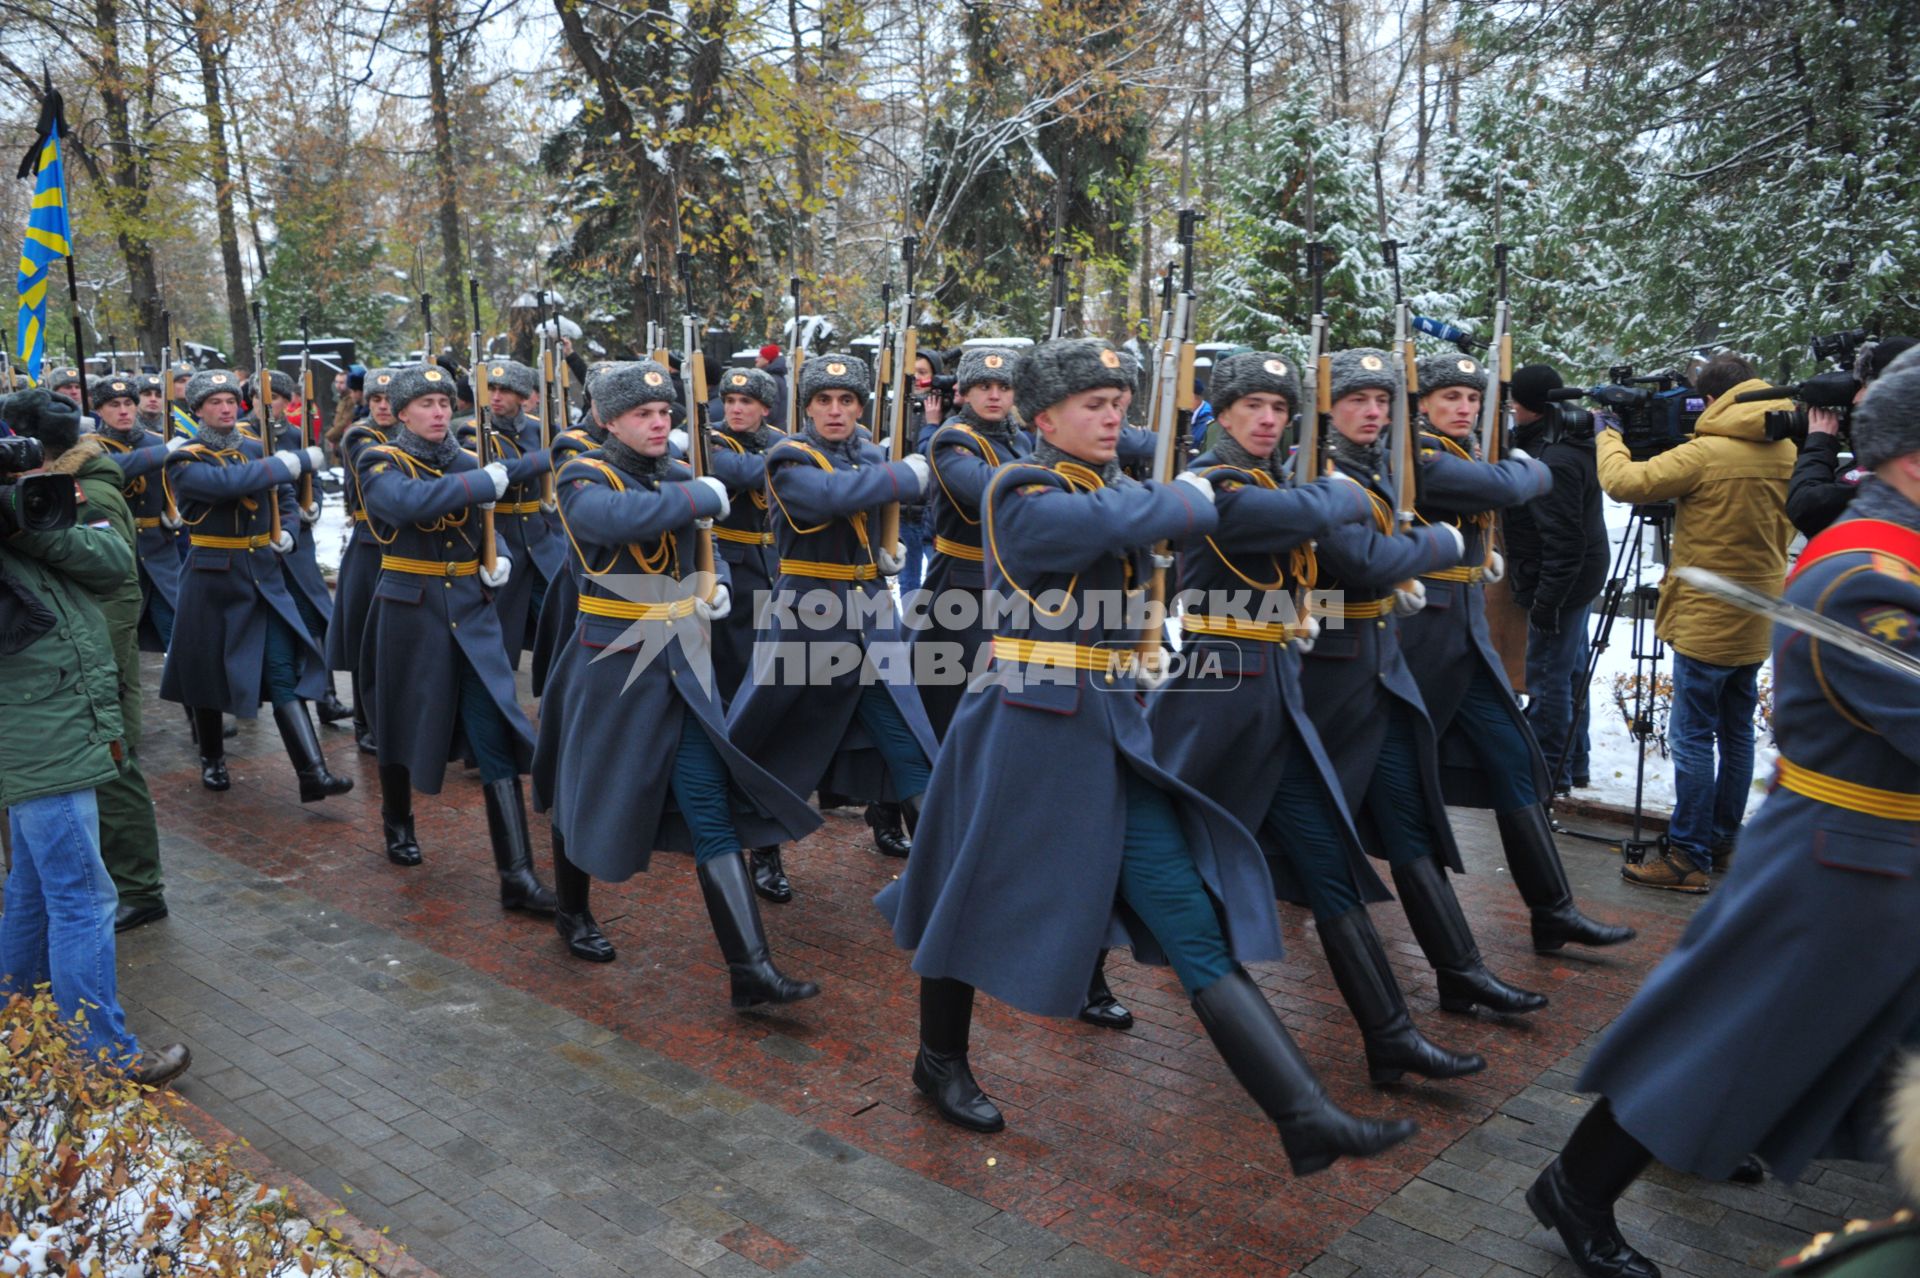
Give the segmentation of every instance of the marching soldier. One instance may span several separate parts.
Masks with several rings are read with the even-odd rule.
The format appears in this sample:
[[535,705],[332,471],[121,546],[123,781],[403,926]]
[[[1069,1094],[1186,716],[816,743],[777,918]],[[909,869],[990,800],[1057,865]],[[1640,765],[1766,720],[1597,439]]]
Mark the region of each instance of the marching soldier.
[[1368,862],[1332,765],[1304,705],[1301,655],[1313,632],[1296,604],[1317,586],[1313,538],[1383,536],[1373,527],[1374,509],[1364,490],[1341,473],[1291,487],[1281,472],[1281,436],[1301,394],[1296,377],[1282,356],[1249,352],[1220,360],[1209,385],[1220,434],[1215,449],[1193,460],[1193,470],[1213,485],[1219,529],[1180,546],[1180,591],[1186,600],[1182,669],[1147,701],[1157,755],[1171,773],[1219,803],[1263,843],[1280,897],[1311,908],[1331,972],[1363,1035],[1370,1074],[1375,1083],[1396,1082],[1406,1071],[1437,1080],[1476,1073],[1486,1064],[1480,1055],[1451,1052],[1428,1041],[1416,1027],[1365,905],[1391,899]]
[[989,587],[1025,603],[992,636],[995,684],[963,699],[940,757],[914,853],[901,876],[876,898],[922,979],[920,1044],[913,1080],[946,1120],[978,1131],[1000,1131],[1005,1119],[973,1079],[966,1056],[975,986],[1025,1010],[1058,1017],[1078,1014],[1099,949],[1111,938],[1171,963],[1217,1051],[1278,1129],[1296,1175],[1310,1174],[1343,1157],[1375,1154],[1413,1134],[1413,1123],[1357,1120],[1334,1105],[1241,963],[1279,958],[1282,948],[1270,881],[1257,846],[1227,813],[1157,765],[1140,694],[1149,675],[1127,657],[1140,638],[1114,607],[1151,572],[1144,547],[1157,539],[1205,536],[1217,525],[1209,483],[1188,473],[1172,484],[1138,483],[1123,477],[1117,458],[1125,374],[1118,352],[1103,340],[1054,341],[1025,354],[1018,376],[1020,408],[1041,438],[1031,459],[996,472],[981,499]]
[[1459,564],[1465,541],[1447,522],[1395,532],[1396,513],[1381,438],[1401,386],[1393,358],[1381,350],[1357,349],[1336,353],[1330,360],[1334,465],[1368,491],[1374,509],[1371,522],[1340,526],[1316,546],[1320,591],[1341,597],[1322,614],[1342,622],[1321,630],[1306,657],[1302,681],[1306,708],[1338,776],[1345,801],[1375,837],[1368,851],[1387,860],[1416,940],[1435,969],[1441,1009],[1467,1013],[1477,1005],[1506,1015],[1535,1011],[1546,1005],[1546,997],[1508,985],[1488,970],[1447,875],[1463,869],[1440,793],[1434,733],[1399,642],[1399,616],[1418,609],[1423,592],[1417,578]]
[[[222,712],[253,719],[263,698],[271,702],[275,721],[299,780],[302,803],[350,792],[353,781],[330,773],[306,704],[325,690],[325,662],[289,590],[284,560],[295,551],[293,483],[323,463],[318,447],[265,454],[263,443],[238,429],[240,378],[226,370],[203,370],[188,380],[184,402],[198,420],[198,437],[171,454],[163,473],[189,534],[188,564],[179,588],[177,613],[162,678],[161,697],[192,708],[205,788],[222,792],[231,786],[224,755]],[[272,513],[277,506],[281,523],[277,541],[272,531]]]
[[436,366],[398,370],[388,387],[389,404],[400,423],[389,444],[369,444],[358,453],[360,487],[372,534],[381,546],[381,566],[365,628],[360,669],[379,761],[384,835],[388,859],[398,866],[420,865],[422,855],[414,830],[412,791],[439,794],[447,761],[469,751],[478,761],[503,909],[551,915],[554,895],[535,877],[521,777],[532,757],[533,730],[518,701],[493,599],[514,568],[510,555],[500,551],[493,569],[483,567],[482,509],[508,491],[508,467],[497,461],[483,465],[450,435],[454,379]]
[[383,367],[366,372],[362,380],[368,417],[335,421],[339,432],[330,439],[347,472],[342,496],[353,529],[336,574],[333,616],[327,628],[326,648],[329,670],[348,672],[353,697],[352,718],[357,748],[364,754],[377,752],[370,730],[369,704],[361,689],[360,658],[367,618],[380,569],[380,544],[371,530],[361,490],[358,456],[366,448],[390,443],[397,426],[389,401],[389,390],[397,371]]
[[[551,530],[542,503],[542,478],[551,468],[550,454],[541,441],[538,421],[522,412],[527,400],[538,391],[535,370],[510,359],[494,358],[487,365],[489,403],[484,407],[491,423],[495,455],[485,460],[503,462],[509,468],[510,490],[495,507],[495,532],[519,568],[495,597],[510,663],[517,669],[522,651],[534,647],[538,616],[551,581],[558,575],[566,558],[563,538]],[[478,431],[471,422],[460,427],[458,434],[461,446],[473,452]]]
[[1632,940],[1634,929],[1597,923],[1576,908],[1544,804],[1551,793],[1546,763],[1516,701],[1486,625],[1484,582],[1499,582],[1505,567],[1491,540],[1497,510],[1542,497],[1552,484],[1551,471],[1522,452],[1489,466],[1475,457],[1473,433],[1487,384],[1487,370],[1471,357],[1446,353],[1418,361],[1421,422],[1429,428],[1418,439],[1416,519],[1453,526],[1465,542],[1464,563],[1423,576],[1426,607],[1401,621],[1402,649],[1440,744],[1441,777],[1450,802],[1493,807],[1507,865],[1530,914],[1534,950],[1551,953],[1570,943],[1599,947]]
[[[577,570],[570,555],[563,559],[559,572],[548,584],[535,625],[530,664],[530,685],[535,696],[543,696],[545,684],[556,652],[571,635],[576,618],[575,604],[578,594]],[[607,438],[606,429],[598,423],[590,405],[584,411],[582,424],[554,436],[551,445],[551,463],[556,472],[570,460],[600,447]],[[559,524],[553,534],[564,543],[564,524]]]
[[770,376],[758,368],[736,368],[723,373],[718,388],[723,410],[722,426],[711,431],[713,473],[727,486],[731,512],[713,525],[718,554],[728,565],[736,607],[713,630],[714,669],[723,704],[730,702],[744,679],[752,658],[759,600],[770,597],[777,566],[774,535],[769,525],[770,500],[766,488],[767,452],[786,436],[767,424],[780,389]]
[[695,575],[694,521],[726,518],[726,485],[716,476],[699,477],[667,454],[675,390],[667,368],[645,360],[604,369],[593,377],[593,410],[610,432],[602,448],[568,462],[559,477],[559,501],[579,577],[575,632],[559,651],[548,680],[533,776],[536,808],[551,813],[558,906],[556,925],[571,954],[592,962],[616,957],[587,907],[590,878],[621,882],[648,868],[653,849],[691,851],[717,942],[727,962],[734,1008],[793,1002],[817,995],[819,986],[783,976],[772,960],[741,845],[803,837],[821,824],[813,809],[730,744],[711,670],[691,661],[682,639],[701,623],[723,621],[733,604],[721,559],[713,582]]
[[[1660,1268],[1622,1238],[1612,1206],[1653,1159],[1694,1175],[1723,1180],[1753,1153],[1789,1183],[1815,1158],[1882,1158],[1887,1085],[1920,1016],[1920,851],[1920,701],[1913,680],[1845,647],[1778,626],[1774,632],[1774,726],[1780,753],[1769,795],[1740,833],[1740,859],[1592,1053],[1577,1086],[1601,1096],[1526,1195],[1536,1218],[1559,1233],[1581,1273],[1608,1278],[1657,1278]],[[1855,464],[1866,475],[1845,515],[1808,543],[1788,577],[1783,599],[1910,657],[1920,657],[1920,354],[1910,353],[1891,364],[1853,412]]]
[[165,383],[159,374],[143,373],[132,378],[137,392],[136,407],[137,411],[136,422],[140,429],[157,436],[165,436],[167,432],[165,428],[166,407],[164,396]]
[[[315,532],[322,511],[317,483],[311,505],[297,506],[299,519],[292,528],[296,542],[295,551],[286,558],[287,580],[307,629],[324,654],[335,602],[317,563]],[[298,450],[306,446],[303,428],[288,421],[294,390],[293,378],[277,369],[269,373],[270,413],[278,449]],[[339,702],[333,685],[331,665],[327,666],[324,695],[316,704],[316,713],[321,722],[329,725],[349,719],[354,711]],[[248,388],[252,396],[260,394],[260,379],[257,373]]]
[[831,353],[812,358],[802,369],[800,391],[806,422],[799,436],[780,440],[767,453],[768,481],[774,508],[779,574],[753,666],[729,709],[730,733],[739,748],[797,794],[827,789],[857,800],[899,803],[912,830],[936,745],[911,676],[911,667],[884,577],[896,576],[903,563],[903,550],[873,545],[881,505],[925,491],[930,467],[918,453],[892,463],[883,449],[856,437],[872,383],[864,362],[850,355]]
[[186,437],[165,438],[159,413],[153,414],[156,424],[150,428],[138,406],[149,398],[145,382],[152,381],[152,397],[158,398],[158,378],[117,375],[96,379],[90,395],[101,422],[95,436],[125,476],[124,492],[135,521],[142,604],[140,627],[140,650],[165,653],[171,643],[181,578],[181,559],[175,545],[181,525],[178,515],[169,516],[161,473],[170,454],[188,442]]

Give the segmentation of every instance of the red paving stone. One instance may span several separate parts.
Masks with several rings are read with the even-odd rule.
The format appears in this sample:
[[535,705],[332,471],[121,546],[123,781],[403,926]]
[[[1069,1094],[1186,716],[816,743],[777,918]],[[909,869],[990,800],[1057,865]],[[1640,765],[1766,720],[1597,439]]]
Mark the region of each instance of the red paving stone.
[[[785,971],[821,981],[822,997],[776,1013],[744,1016],[728,1010],[724,976],[689,858],[663,853],[650,873],[595,891],[595,913],[621,954],[604,967],[571,961],[548,923],[502,915],[497,903],[478,783],[454,767],[442,795],[416,799],[423,867],[393,868],[381,852],[376,769],[340,731],[323,733],[333,767],[359,779],[353,795],[303,808],[271,725],[257,724],[229,745],[235,788],[222,795],[202,790],[183,732],[165,732],[170,706],[152,709],[147,762],[162,822],[241,862],[804,1119],[841,1139],[1143,1271],[1168,1274],[1290,1273],[1305,1265],[1448,1146],[1615,1017],[1654,961],[1671,947],[1684,920],[1642,909],[1626,912],[1641,940],[1598,959],[1532,954],[1525,911],[1504,874],[1484,872],[1458,879],[1459,893],[1492,967],[1514,981],[1550,994],[1553,1007],[1524,1023],[1444,1016],[1435,1010],[1434,983],[1395,905],[1373,911],[1419,1022],[1438,1042],[1487,1056],[1487,1071],[1457,1083],[1376,1089],[1366,1084],[1359,1037],[1329,977],[1304,911],[1283,909],[1289,959],[1255,974],[1337,1101],[1359,1113],[1417,1118],[1421,1134],[1384,1158],[1294,1179],[1276,1137],[1207,1044],[1172,974],[1113,956],[1109,979],[1139,1020],[1129,1034],[1027,1016],[982,998],[972,1039],[975,1074],[1008,1114],[1008,1132],[990,1139],[966,1134],[937,1120],[908,1077],[916,1027],[917,984],[870,900],[897,867],[876,854],[857,812],[829,814],[825,828],[786,853],[797,900],[764,909],[776,956]],[[803,1253],[769,1234],[743,1229],[726,1244],[768,1270],[792,1263]],[[545,828],[534,818],[542,874],[548,864]]]

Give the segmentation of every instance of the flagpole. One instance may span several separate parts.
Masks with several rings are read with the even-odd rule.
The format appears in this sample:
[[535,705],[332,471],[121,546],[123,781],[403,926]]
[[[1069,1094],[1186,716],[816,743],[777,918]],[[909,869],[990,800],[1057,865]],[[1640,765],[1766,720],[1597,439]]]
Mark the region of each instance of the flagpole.
[[80,401],[82,414],[91,415],[89,386],[85,365],[83,330],[75,267],[76,249],[75,227],[65,174],[65,151],[61,151],[60,175],[62,207],[65,213],[67,249],[65,267],[75,345],[75,366],[80,372]]

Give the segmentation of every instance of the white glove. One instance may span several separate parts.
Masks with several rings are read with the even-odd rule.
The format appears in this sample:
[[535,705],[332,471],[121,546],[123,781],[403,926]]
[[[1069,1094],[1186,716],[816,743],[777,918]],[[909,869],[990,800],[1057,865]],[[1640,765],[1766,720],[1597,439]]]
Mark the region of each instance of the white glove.
[[1204,497],[1208,504],[1213,504],[1215,500],[1213,485],[1206,477],[1191,471],[1182,471],[1174,477],[1175,482],[1186,484]]
[[1498,550],[1490,551],[1488,562],[1484,570],[1484,581],[1488,583],[1498,583],[1504,579],[1506,568],[1504,557]]
[[1167,571],[1174,568],[1176,560],[1172,554],[1162,554],[1158,552],[1150,552],[1149,556],[1152,568]]
[[903,569],[907,553],[904,544],[897,543],[892,552],[883,549],[876,551],[876,558],[881,574],[890,577],[897,576]]
[[282,450],[272,454],[273,459],[279,462],[287,472],[290,479],[298,479],[308,468],[307,463],[308,459],[306,450]]
[[491,574],[482,566],[477,574],[482,584],[491,589],[499,589],[507,583],[511,574],[512,561],[505,552],[496,552],[496,566]]
[[1454,543],[1454,552],[1455,560],[1464,555],[1465,549],[1464,539],[1458,528],[1445,522],[1435,525],[1450,535]]
[[1423,582],[1416,578],[1407,587],[1396,589],[1393,593],[1393,604],[1392,609],[1395,616],[1404,617],[1410,616],[1422,610],[1426,604],[1426,593]]
[[688,433],[684,429],[675,428],[670,431],[669,436],[670,447],[674,452],[683,457],[687,455],[690,441]]
[[931,469],[928,461],[922,454],[912,453],[903,459],[904,463],[913,471],[919,486],[920,494],[926,494],[930,483]]
[[171,454],[181,448],[194,441],[191,437],[181,434],[168,438],[165,445],[168,453]]
[[1140,691],[1151,692],[1166,684],[1171,676],[1172,665],[1170,660],[1171,654],[1162,650],[1150,660],[1143,656],[1134,662],[1133,671],[1136,686]]
[[302,450],[309,463],[308,470],[318,471],[324,468],[326,464],[326,456],[324,450],[317,446],[309,446]]
[[494,489],[494,497],[496,501],[505,494],[510,482],[508,469],[503,463],[495,461],[487,464],[480,469],[491,479]]
[[302,522],[309,526],[317,525],[321,516],[321,504],[316,500],[312,505],[301,508],[299,512]]
[[719,500],[720,508],[715,518],[726,519],[731,509],[730,497],[724,484],[714,476],[704,474],[692,482],[709,487]]
[[714,594],[711,600],[696,598],[695,603],[696,614],[701,618],[708,621],[724,620],[730,614],[731,604],[730,589],[726,583],[716,583]]
[[283,528],[276,539],[270,543],[272,550],[277,554],[284,556],[290,554],[294,551],[296,543],[292,531]]
[[1310,653],[1322,628],[1318,615],[1309,611],[1306,618],[1304,627],[1305,633],[1296,639],[1296,646],[1299,652],[1303,654]]
[[182,529],[185,525],[184,521],[177,511],[170,515],[163,509],[160,516],[161,526],[166,530],[176,532]]
[[1506,457],[1511,460],[1528,461],[1534,460],[1529,453],[1517,446],[1507,448]]

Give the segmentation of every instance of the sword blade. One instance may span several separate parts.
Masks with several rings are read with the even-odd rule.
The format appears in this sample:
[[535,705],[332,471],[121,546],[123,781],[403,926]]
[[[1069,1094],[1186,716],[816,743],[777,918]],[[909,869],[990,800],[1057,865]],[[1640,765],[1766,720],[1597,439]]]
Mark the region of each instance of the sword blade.
[[1787,601],[1768,596],[1727,579],[1707,569],[1690,566],[1675,569],[1675,574],[1690,584],[1722,600],[1860,656],[1913,679],[1920,680],[1920,659],[1813,611]]

